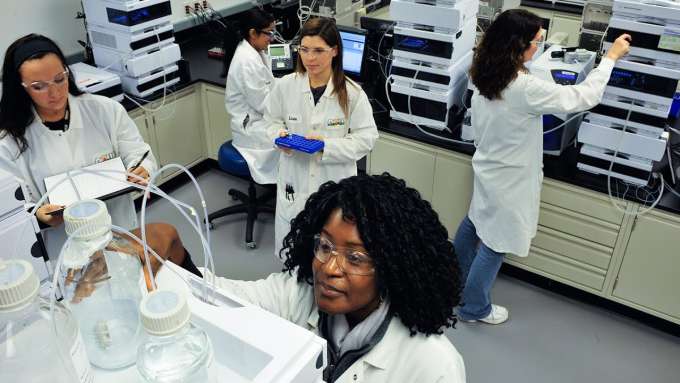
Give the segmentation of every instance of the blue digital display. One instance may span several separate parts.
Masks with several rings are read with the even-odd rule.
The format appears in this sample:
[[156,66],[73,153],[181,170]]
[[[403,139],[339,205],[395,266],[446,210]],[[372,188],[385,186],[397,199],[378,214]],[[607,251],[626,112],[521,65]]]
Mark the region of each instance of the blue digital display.
[[402,39],[400,43],[398,44],[406,48],[417,49],[422,49],[426,47],[427,45],[427,41],[423,39],[419,39],[411,37],[407,37],[407,38]]
[[621,77],[630,78],[633,76],[632,73],[631,73],[627,71],[623,71],[614,69],[613,71],[612,69],[612,77]]
[[577,76],[576,73],[570,72],[555,72],[554,74],[553,72],[553,77],[557,79],[572,80],[572,81],[576,80]]
[[134,24],[145,21],[150,18],[151,14],[148,8],[144,8],[139,10],[131,12],[130,17],[130,18]]

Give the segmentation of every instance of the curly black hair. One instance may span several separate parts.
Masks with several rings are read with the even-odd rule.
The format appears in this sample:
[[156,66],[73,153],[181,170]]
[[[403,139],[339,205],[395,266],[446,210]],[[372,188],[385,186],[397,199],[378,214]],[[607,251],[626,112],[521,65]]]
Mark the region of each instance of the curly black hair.
[[476,47],[470,71],[470,78],[480,94],[490,100],[501,99],[501,93],[517,76],[519,70],[525,70],[523,58],[523,54],[529,47],[534,37],[543,25],[540,18],[527,10],[519,9],[510,9],[500,14],[488,28],[478,46]]
[[313,284],[312,264],[313,260],[314,235],[320,233],[333,211],[341,209],[344,219],[355,223],[365,248],[375,264],[378,294],[389,297],[391,311],[409,328],[412,336],[419,332],[427,335],[443,333],[443,327],[453,327],[457,321],[453,309],[459,304],[461,291],[458,262],[446,230],[430,203],[422,199],[418,191],[405,185],[404,181],[384,173],[376,176],[361,175],[350,177],[337,182],[330,181],[322,185],[319,190],[308,198],[304,209],[292,220],[290,233],[283,239],[283,247],[280,253],[285,258],[284,271],[291,273],[296,272],[298,281]]

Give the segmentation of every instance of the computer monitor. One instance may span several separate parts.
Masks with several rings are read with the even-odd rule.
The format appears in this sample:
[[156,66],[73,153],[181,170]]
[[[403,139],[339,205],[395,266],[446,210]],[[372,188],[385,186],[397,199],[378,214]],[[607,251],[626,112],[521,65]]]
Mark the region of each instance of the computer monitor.
[[342,41],[343,49],[343,69],[346,75],[356,80],[361,80],[364,66],[364,54],[366,47],[366,38],[367,32],[363,30],[344,26],[338,26],[338,30]]

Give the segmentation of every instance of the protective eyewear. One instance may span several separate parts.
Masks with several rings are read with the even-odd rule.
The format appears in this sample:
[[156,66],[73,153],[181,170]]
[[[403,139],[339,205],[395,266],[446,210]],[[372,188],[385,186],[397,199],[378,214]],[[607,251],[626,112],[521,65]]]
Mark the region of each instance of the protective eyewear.
[[49,81],[35,81],[28,84],[22,82],[21,85],[26,88],[30,88],[32,90],[36,92],[46,92],[49,88],[50,85],[60,86],[68,82],[69,69],[67,69],[62,72],[56,75],[53,80]]
[[300,47],[298,50],[299,53],[306,56],[310,56],[317,57],[327,53],[331,51],[334,48],[316,48]]
[[372,259],[368,255],[361,251],[350,248],[339,247],[335,246],[332,242],[320,234],[314,235],[314,253],[316,259],[323,263],[329,262],[332,257],[335,256],[338,267],[346,274],[366,276],[374,274],[375,270]]
[[545,42],[544,38],[539,40],[533,40],[529,43],[536,45],[535,46],[539,48],[543,46],[544,46]]
[[276,34],[276,30],[260,30],[259,32],[266,35],[270,38],[272,39],[274,38]]

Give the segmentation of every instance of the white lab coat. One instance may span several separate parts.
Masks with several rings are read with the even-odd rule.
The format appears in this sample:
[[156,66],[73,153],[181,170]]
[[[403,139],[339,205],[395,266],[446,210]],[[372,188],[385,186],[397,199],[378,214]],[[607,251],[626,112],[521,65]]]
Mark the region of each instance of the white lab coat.
[[[69,95],[69,107],[70,113],[69,128],[66,132],[52,131],[45,127],[34,109],[35,119],[27,128],[25,134],[29,148],[19,156],[19,149],[12,137],[6,136],[0,139],[0,169],[10,172],[27,184],[29,202],[36,203],[46,192],[44,181],[46,177],[66,172],[116,157],[120,157],[127,169],[133,166],[151,147],[143,141],[136,126],[120,103],[105,97],[87,94],[77,96]],[[129,230],[138,226],[132,196],[128,194],[117,197],[106,202],[113,224],[123,227]],[[66,238],[63,226],[44,230],[43,235],[49,256],[55,260]],[[157,166],[153,154],[149,154],[141,165],[150,173],[156,170]]]
[[229,68],[225,96],[225,107],[231,118],[230,123],[234,146],[244,158],[248,164],[251,175],[255,181],[261,184],[270,184],[276,182],[278,159],[279,153],[268,139],[267,132],[267,124],[263,117],[269,94],[274,85],[275,80],[270,67],[271,63],[268,55],[253,48],[247,41],[243,39],[237,48]]
[[270,125],[270,143],[276,138],[281,129],[286,129],[289,133],[305,136],[309,134],[317,134],[323,137],[325,146],[323,152],[311,155],[293,150],[289,155],[281,151],[278,171],[275,234],[275,250],[280,249],[283,239],[290,229],[290,221],[302,210],[309,195],[317,191],[320,185],[330,180],[337,181],[357,174],[356,161],[368,154],[372,149],[378,136],[377,127],[374,120],[371,106],[365,93],[359,86],[348,79],[347,86],[349,101],[349,118],[346,118],[333,91],[334,87],[331,78],[323,95],[315,106],[307,74],[292,73],[279,80],[271,93],[265,118]]
[[473,96],[471,109],[476,148],[472,161],[474,176],[473,194],[468,216],[474,224],[483,243],[496,252],[527,256],[531,240],[536,235],[543,173],[543,147],[542,114],[572,113],[592,108],[600,102],[614,64],[613,60],[604,58],[596,69],[592,71],[582,83],[572,86],[564,86],[545,81],[523,72],[503,91],[501,100],[490,101],[476,92]]
[[[409,330],[398,317],[393,317],[383,338],[374,348],[351,365],[335,382],[340,383],[408,383],[412,382],[423,383],[464,383],[466,379],[463,358],[445,335],[434,335],[426,336],[419,333],[411,338]],[[296,276],[284,272],[272,274],[266,279],[255,281],[238,281],[221,278],[216,279],[217,286],[230,292],[249,302],[319,335],[319,313],[315,300],[312,286],[304,282],[297,282]]]

